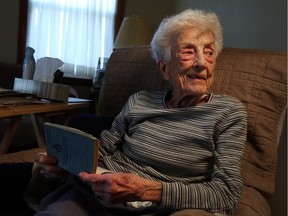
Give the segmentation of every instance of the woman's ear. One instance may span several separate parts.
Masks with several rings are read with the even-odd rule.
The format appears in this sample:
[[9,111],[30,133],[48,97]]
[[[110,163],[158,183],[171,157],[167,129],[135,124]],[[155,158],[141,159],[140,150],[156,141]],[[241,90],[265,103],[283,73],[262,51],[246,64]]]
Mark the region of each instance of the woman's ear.
[[163,79],[168,80],[169,80],[170,77],[169,74],[168,66],[166,64],[163,60],[159,60],[157,63],[157,65],[160,71],[163,78]]

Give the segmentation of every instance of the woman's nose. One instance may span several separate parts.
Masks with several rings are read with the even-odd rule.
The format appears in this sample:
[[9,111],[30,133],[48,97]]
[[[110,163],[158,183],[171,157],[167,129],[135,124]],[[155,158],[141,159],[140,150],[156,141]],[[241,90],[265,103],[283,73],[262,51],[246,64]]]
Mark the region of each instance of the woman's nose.
[[195,59],[192,66],[195,71],[199,72],[205,69],[206,68],[205,65],[205,59],[203,55],[199,54],[195,57]]

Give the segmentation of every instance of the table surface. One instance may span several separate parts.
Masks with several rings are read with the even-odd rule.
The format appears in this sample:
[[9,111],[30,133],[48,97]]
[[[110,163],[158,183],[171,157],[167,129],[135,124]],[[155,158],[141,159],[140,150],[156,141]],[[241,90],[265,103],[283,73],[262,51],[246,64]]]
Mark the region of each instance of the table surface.
[[32,114],[43,113],[62,111],[73,109],[84,108],[89,106],[89,104],[90,103],[82,101],[84,102],[63,103],[57,102],[49,102],[45,103],[33,104],[16,105],[10,106],[0,107],[0,118],[3,117],[10,117],[20,115]]

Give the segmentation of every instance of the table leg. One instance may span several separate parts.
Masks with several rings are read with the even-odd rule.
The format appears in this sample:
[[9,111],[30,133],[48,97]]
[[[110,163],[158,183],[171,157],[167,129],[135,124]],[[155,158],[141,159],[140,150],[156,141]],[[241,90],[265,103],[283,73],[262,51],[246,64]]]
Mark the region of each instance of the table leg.
[[37,116],[36,118],[35,114],[30,114],[31,119],[33,126],[35,134],[37,140],[38,146],[42,148],[43,147],[45,147],[45,145],[43,133],[39,125],[41,124],[38,121]]
[[20,115],[18,116],[14,116],[10,118],[11,120],[9,124],[8,129],[7,129],[1,142],[0,149],[0,155],[5,154],[7,151],[12,141],[18,127],[20,123],[21,119],[22,116]]

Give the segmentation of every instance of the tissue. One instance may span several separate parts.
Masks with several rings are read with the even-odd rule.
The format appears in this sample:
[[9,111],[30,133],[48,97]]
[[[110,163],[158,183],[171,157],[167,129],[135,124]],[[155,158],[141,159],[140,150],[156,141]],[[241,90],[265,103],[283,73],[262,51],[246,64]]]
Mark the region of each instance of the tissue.
[[38,59],[35,70],[33,78],[33,80],[47,82],[52,83],[54,79],[54,74],[64,63],[64,62],[57,58],[48,57],[44,57],[39,59]]

